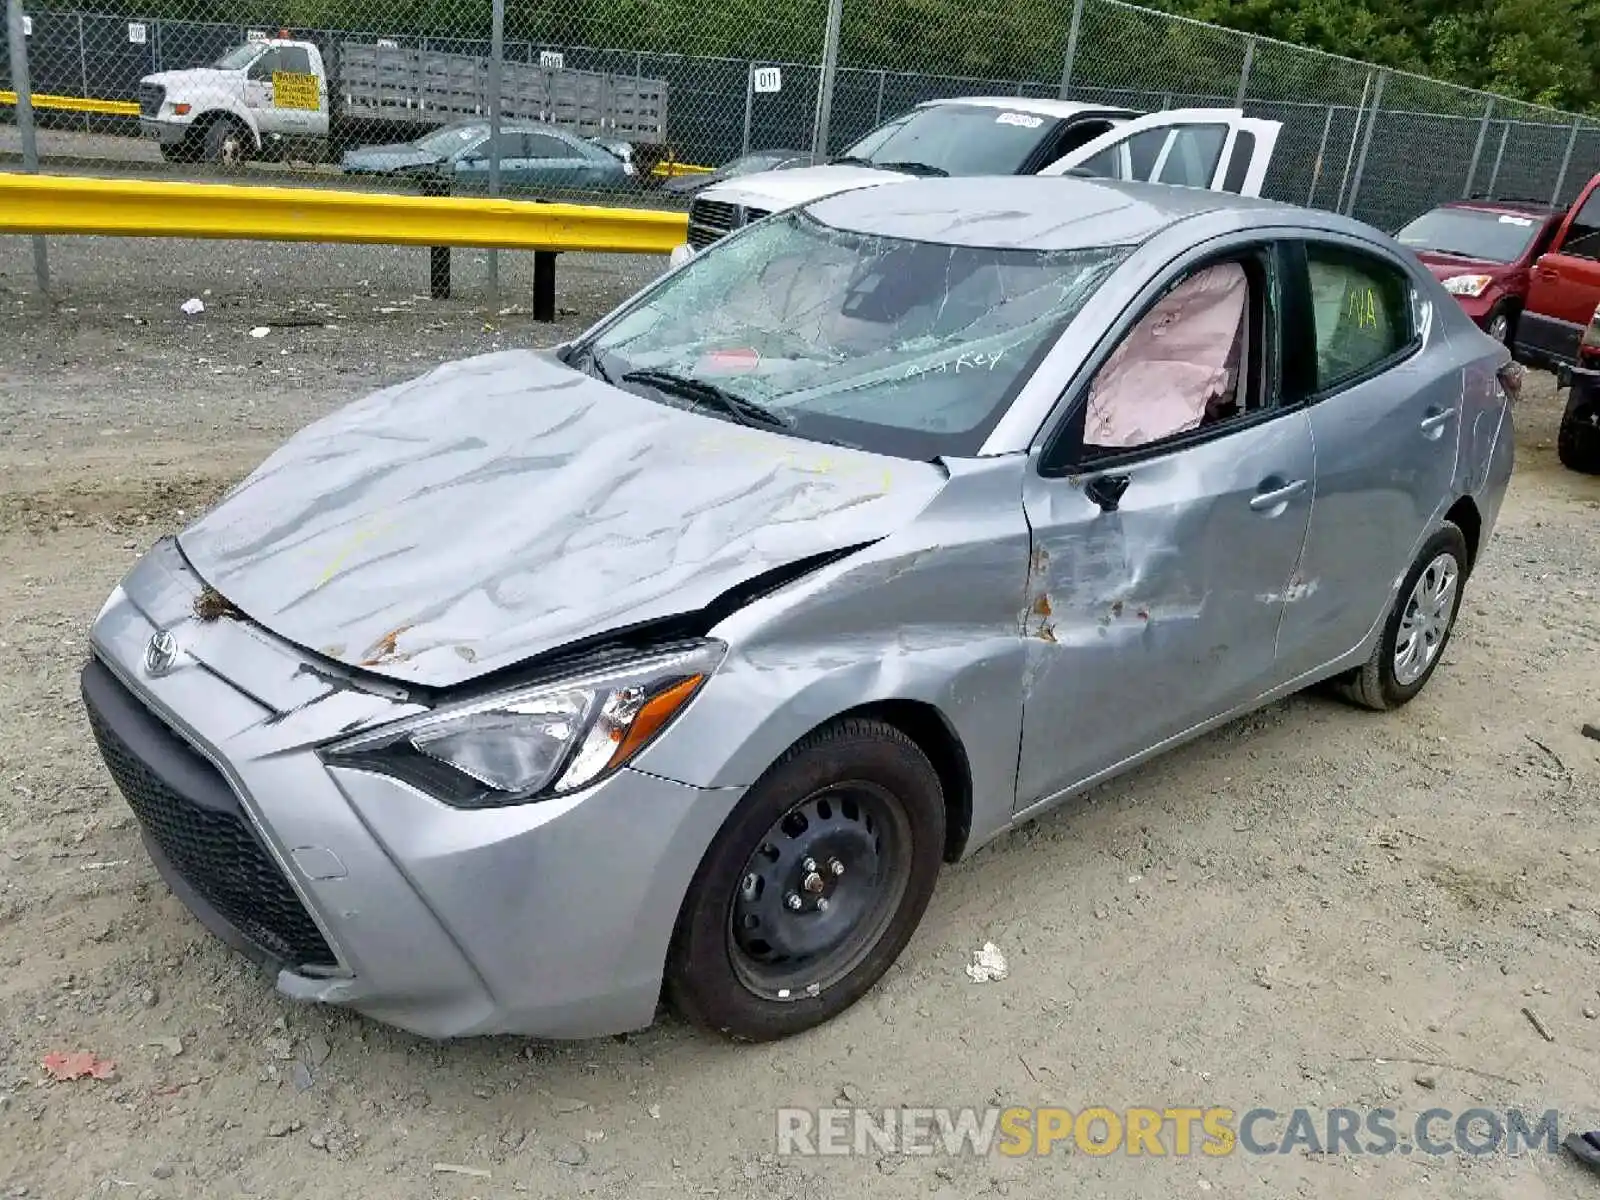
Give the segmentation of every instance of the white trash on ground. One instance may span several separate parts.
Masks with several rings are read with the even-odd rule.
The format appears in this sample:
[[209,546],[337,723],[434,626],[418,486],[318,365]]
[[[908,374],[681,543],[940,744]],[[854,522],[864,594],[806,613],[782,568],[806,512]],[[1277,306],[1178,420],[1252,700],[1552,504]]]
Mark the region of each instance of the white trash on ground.
[[198,298],[191,298],[181,305],[181,311],[187,315],[197,315],[205,312],[205,306],[202,300]]
[[1004,980],[1009,975],[1009,968],[1005,957],[993,943],[986,942],[981,949],[973,952],[973,961],[966,966],[966,973],[973,982],[982,983]]
[[270,327],[261,326],[253,328],[249,331],[249,336],[258,339],[267,337],[271,331]]

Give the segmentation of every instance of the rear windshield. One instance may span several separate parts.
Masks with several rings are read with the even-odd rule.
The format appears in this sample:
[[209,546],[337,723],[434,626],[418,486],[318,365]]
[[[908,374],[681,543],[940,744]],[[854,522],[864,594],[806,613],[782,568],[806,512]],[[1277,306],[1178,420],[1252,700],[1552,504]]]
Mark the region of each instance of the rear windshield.
[[1399,231],[1396,239],[1413,250],[1430,251],[1495,262],[1509,263],[1520,259],[1544,224],[1543,217],[1532,214],[1512,214],[1462,208],[1439,208],[1421,216]]
[[1057,252],[962,247],[839,231],[798,212],[759,221],[703,253],[644,296],[586,345],[599,375],[665,403],[684,403],[670,391],[624,381],[627,372],[652,369],[704,382],[764,407],[789,434],[906,458],[974,455],[1048,346],[1128,252],[1121,247]]
[[1034,151],[1056,131],[1060,121],[1036,114],[982,106],[941,104],[909,112],[877,128],[844,152],[843,158],[886,167],[897,167],[959,177],[1019,173]]

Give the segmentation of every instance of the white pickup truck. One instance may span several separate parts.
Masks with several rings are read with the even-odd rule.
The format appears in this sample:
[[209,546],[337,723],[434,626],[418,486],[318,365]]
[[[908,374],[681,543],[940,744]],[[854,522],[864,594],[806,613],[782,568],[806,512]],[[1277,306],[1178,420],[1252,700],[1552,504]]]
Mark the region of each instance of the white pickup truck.
[[763,216],[834,193],[932,175],[1074,174],[1218,189],[1259,196],[1281,127],[1280,122],[1249,118],[1240,109],[1194,108],[1141,115],[1132,110],[1078,102],[1016,97],[969,97],[929,101],[879,126],[826,165],[738,176],[702,190],[691,203],[687,243],[673,250],[672,265],[677,266],[719,238]]
[[[143,77],[138,88],[141,134],[159,143],[163,156],[172,161],[228,162],[279,155],[294,149],[316,160],[327,156],[331,140],[350,145],[366,134],[402,141],[463,120],[482,121],[489,111],[487,60],[476,56],[402,46],[389,41],[330,43],[325,50],[306,40],[261,37],[234,47],[208,66],[166,71]],[[501,100],[503,118],[544,124],[597,140],[618,144],[660,143],[666,139],[667,81],[568,68],[554,55],[538,63],[506,62],[502,69]]]
[[326,142],[330,123],[328,76],[319,48],[308,42],[285,39],[264,39],[235,46],[209,66],[161,72],[142,78],[138,88],[141,135],[157,142],[168,161],[235,162],[302,140]]

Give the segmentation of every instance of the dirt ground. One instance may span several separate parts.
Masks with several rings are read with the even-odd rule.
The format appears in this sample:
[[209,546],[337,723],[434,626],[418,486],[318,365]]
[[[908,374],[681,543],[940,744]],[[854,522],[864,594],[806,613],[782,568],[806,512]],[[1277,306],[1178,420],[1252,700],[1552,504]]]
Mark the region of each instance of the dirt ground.
[[[730,1047],[670,1019],[625,1038],[556,1046],[509,1038],[433,1045],[337,1011],[294,1006],[202,930],[159,881],[92,746],[75,689],[89,623],[111,586],[157,534],[181,525],[299,425],[374,386],[494,345],[542,344],[603,312],[656,269],[638,261],[563,259],[564,326],[412,298],[424,270],[416,252],[52,244],[65,292],[50,316],[29,302],[27,244],[0,238],[0,1196],[73,1198],[655,1196],[839,1198],[932,1196],[1595,1197],[1600,1181],[1562,1156],[1293,1154],[1167,1157],[775,1157],[774,1110],[782,1106],[1052,1105],[1396,1108],[1405,1122],[1427,1108],[1561,1111],[1563,1130],[1600,1122],[1600,748],[1579,726],[1599,719],[1600,481],[1562,471],[1552,452],[1559,402],[1548,377],[1534,377],[1518,417],[1519,466],[1498,530],[1469,586],[1456,638],[1430,688],[1406,710],[1378,717],[1309,695],[1276,705],[1067,806],[947,870],[918,936],[878,990],[835,1024],[775,1047]],[[87,1051],[116,1062],[114,1079],[51,1083],[40,1060],[55,1051]],[[979,985],[963,969],[986,941],[1005,952],[1009,977]],[[208,289],[206,314],[186,319],[176,306]],[[503,268],[514,296],[525,267],[509,255]]]

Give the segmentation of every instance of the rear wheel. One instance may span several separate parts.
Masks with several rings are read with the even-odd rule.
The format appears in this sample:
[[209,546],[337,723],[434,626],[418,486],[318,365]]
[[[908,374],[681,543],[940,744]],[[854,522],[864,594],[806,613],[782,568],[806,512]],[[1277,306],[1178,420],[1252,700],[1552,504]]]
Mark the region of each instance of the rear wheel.
[[668,965],[667,990],[676,1008],[692,1022],[741,1040],[768,1042],[820,1025],[850,1006],[873,986],[900,954],[927,908],[944,854],[944,802],[938,775],[921,750],[901,731],[880,721],[843,720],[816,732],[792,748],[754,785],[720,831],[696,874],[683,908]]
[[1410,701],[1422,690],[1437,667],[1453,629],[1469,564],[1465,538],[1459,527],[1448,521],[1425,543],[1399,589],[1381,635],[1367,663],[1335,682],[1336,691],[1354,703],[1378,711],[1396,708]]
[[1558,432],[1557,447],[1559,460],[1566,468],[1585,474],[1600,474],[1600,400],[1587,388],[1581,389],[1575,385],[1571,389]]

